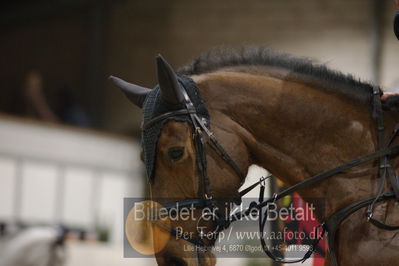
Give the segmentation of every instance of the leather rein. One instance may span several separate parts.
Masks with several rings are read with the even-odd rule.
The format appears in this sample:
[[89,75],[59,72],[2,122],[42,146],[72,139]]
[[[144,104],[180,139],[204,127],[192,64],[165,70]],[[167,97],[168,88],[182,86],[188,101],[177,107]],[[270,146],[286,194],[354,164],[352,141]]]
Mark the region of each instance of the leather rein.
[[[274,194],[272,198],[264,200],[265,180],[271,176],[263,177],[257,182],[239,193],[239,197],[234,202],[241,202],[241,197],[256,187],[260,186],[259,201],[253,201],[248,208],[229,217],[217,216],[218,231],[228,228],[232,223],[250,215],[254,210],[258,211],[260,238],[263,251],[272,259],[281,263],[292,263],[303,262],[311,256],[319,242],[328,231],[328,243],[332,265],[338,265],[334,247],[335,235],[342,221],[353,213],[362,208],[367,207],[366,218],[373,225],[384,230],[398,230],[399,226],[391,226],[373,218],[373,211],[375,203],[394,198],[399,202],[399,185],[398,178],[389,162],[389,155],[396,155],[399,151],[399,145],[391,145],[399,130],[399,123],[394,129],[388,142],[385,144],[385,131],[380,97],[382,93],[378,87],[374,87],[372,92],[373,102],[373,116],[377,123],[378,135],[378,151],[360,157],[334,168],[306,179],[278,193]],[[337,211],[316,228],[317,234],[303,258],[290,260],[275,256],[268,248],[263,234],[268,216],[269,205],[285,196],[335,175],[353,167],[377,159],[379,160],[378,180],[379,184],[377,196],[353,203],[346,207]],[[160,121],[175,116],[184,115],[189,116],[193,127],[193,140],[196,148],[197,166],[200,177],[201,198],[183,200],[166,207],[172,209],[177,203],[179,207],[192,206],[199,208],[206,208],[217,209],[216,205],[217,201],[213,199],[209,178],[207,174],[206,151],[207,144],[217,151],[222,158],[227,162],[242,181],[246,177],[235,162],[218,141],[207,125],[207,120],[200,117],[182,84],[180,88],[184,97],[184,104],[185,108],[160,115],[142,125],[143,130]],[[187,236],[183,239],[198,247],[205,247],[201,233],[197,238]],[[166,229],[173,235],[177,237],[181,234],[175,227]],[[388,192],[384,192],[386,180],[390,182],[392,190]],[[200,264],[202,254],[197,247],[197,259]]]

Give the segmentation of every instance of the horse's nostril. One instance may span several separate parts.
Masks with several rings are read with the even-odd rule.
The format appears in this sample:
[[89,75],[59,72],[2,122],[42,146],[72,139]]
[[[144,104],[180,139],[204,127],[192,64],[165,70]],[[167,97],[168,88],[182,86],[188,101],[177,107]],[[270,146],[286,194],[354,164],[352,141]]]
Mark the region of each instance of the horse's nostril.
[[171,256],[173,257],[168,257],[166,260],[168,266],[187,266],[187,263],[182,259],[177,257]]

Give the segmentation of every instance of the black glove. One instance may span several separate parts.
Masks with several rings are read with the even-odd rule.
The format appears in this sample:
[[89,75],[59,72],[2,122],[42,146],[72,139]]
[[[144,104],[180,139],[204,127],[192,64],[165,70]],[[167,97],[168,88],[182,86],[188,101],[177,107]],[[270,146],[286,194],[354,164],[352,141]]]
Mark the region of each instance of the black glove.
[[394,32],[398,40],[399,40],[399,11],[397,11],[394,17],[393,25],[394,27]]

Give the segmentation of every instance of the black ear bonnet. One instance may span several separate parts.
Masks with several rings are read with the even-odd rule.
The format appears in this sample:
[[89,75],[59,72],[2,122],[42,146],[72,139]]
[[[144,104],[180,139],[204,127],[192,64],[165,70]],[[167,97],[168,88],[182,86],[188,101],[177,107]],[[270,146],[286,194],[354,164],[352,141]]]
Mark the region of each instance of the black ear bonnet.
[[[176,116],[172,116],[153,124],[142,131],[141,145],[142,145],[144,156],[144,161],[146,168],[147,177],[149,181],[153,181],[157,154],[157,142],[164,123],[170,120],[181,121],[188,121],[191,125],[191,120],[189,115],[178,115]],[[156,117],[165,113],[182,109],[186,109],[184,103],[178,104],[171,104],[162,99],[160,95],[160,88],[158,84],[146,97],[143,104],[143,124],[144,124]],[[182,75],[178,75],[178,80],[180,84],[186,91],[195,108],[198,115],[202,118],[206,119],[208,126],[210,117],[207,109],[200,94],[199,90],[194,81],[189,77]]]

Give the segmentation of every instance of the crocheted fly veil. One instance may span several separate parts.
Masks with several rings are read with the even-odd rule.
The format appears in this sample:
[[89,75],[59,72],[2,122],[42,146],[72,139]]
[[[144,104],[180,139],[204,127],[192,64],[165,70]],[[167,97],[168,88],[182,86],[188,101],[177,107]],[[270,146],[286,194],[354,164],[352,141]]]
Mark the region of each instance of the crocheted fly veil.
[[[147,128],[145,128],[142,132],[141,142],[143,150],[147,176],[148,180],[152,182],[155,172],[155,167],[157,155],[157,141],[163,126],[168,120],[183,121],[191,122],[189,115],[175,115],[177,116],[172,116],[152,124]],[[171,104],[162,99],[160,95],[160,87],[157,85],[146,97],[143,104],[143,124],[144,124],[156,117],[165,113],[185,108],[183,104]],[[192,79],[183,75],[179,75],[178,80],[180,84],[185,90],[190,98],[199,116],[207,120],[207,125],[209,125],[209,114],[201,96],[198,88]]]

